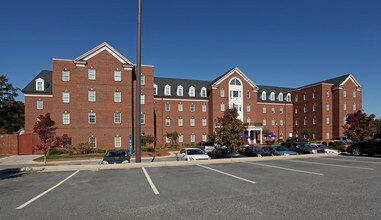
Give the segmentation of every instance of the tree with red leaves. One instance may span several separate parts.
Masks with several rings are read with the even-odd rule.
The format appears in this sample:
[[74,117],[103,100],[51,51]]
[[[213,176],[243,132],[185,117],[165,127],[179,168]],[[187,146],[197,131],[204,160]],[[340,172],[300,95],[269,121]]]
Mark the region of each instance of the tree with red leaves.
[[231,150],[236,149],[240,146],[242,145],[242,140],[240,139],[240,135],[244,132],[246,128],[245,127],[240,119],[238,119],[238,112],[236,108],[231,108],[233,109],[227,109],[224,113],[223,117],[217,117],[216,132],[215,141],[221,146],[225,146],[229,149]]
[[373,118],[368,116],[360,110],[357,110],[359,111],[347,115],[346,122],[345,126],[344,124],[343,126],[344,130],[343,134],[351,139],[356,142],[367,140],[369,139],[373,132],[372,126]]
[[56,137],[56,135],[55,131],[57,128],[54,121],[50,118],[50,113],[46,113],[45,115],[39,115],[33,129],[35,134],[36,133],[37,133],[39,137],[41,142],[38,146],[38,148],[44,152],[44,163],[46,166],[46,157],[51,148],[55,147],[62,146],[64,137],[65,135],[62,137]]

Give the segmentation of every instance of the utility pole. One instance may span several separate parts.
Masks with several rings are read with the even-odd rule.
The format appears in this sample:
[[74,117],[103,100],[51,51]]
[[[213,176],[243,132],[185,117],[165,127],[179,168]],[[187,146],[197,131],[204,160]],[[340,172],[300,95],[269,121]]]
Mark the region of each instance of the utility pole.
[[141,102],[140,97],[141,99],[141,89],[140,91],[141,83],[141,24],[142,4],[142,0],[138,0],[138,19],[137,24],[138,22],[137,33],[137,48],[136,71],[136,96],[135,127],[135,136],[134,141],[135,139],[136,159],[136,163],[140,163],[141,161],[141,125],[140,121],[141,109],[141,105],[140,107]]

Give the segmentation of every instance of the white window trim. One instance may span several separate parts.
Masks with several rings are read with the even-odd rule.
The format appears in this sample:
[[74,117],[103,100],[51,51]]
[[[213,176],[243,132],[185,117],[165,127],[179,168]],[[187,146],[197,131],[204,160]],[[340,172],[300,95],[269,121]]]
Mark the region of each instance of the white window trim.
[[70,103],[70,92],[63,92],[62,95],[62,102],[65,103]]
[[[96,113],[92,112],[88,113],[88,124],[96,124]],[[91,122],[90,119],[93,114],[94,118],[94,122]]]
[[91,80],[96,80],[96,70],[94,69],[88,69],[88,79]]
[[201,90],[200,94],[202,98],[203,97],[207,97],[207,91],[205,87],[202,87]]
[[164,93],[166,96],[170,96],[171,94],[171,86],[167,84],[164,89]]
[[177,93],[176,91],[177,95],[178,96],[183,96],[183,88],[180,84],[177,88]]
[[121,95],[122,96],[120,91],[114,91],[114,102],[119,103],[120,103],[122,99]]
[[44,109],[43,102],[43,100],[37,100],[36,106],[37,104],[36,108],[39,110],[40,110]]
[[115,138],[114,136],[114,147],[117,148],[121,148],[122,146],[122,140],[120,136],[116,136]]
[[[44,80],[41,78],[39,78],[35,80],[36,84],[36,88],[35,86],[36,91],[44,91],[45,85],[44,84]],[[41,83],[41,88],[39,88],[39,86]]]
[[[88,93],[88,101],[91,102],[95,102],[96,100],[96,91],[92,90],[89,90]],[[93,96],[90,94],[93,93]],[[90,98],[93,97],[93,99]]]
[[65,82],[69,82],[70,80],[70,71],[66,70],[63,70],[62,73],[62,81]]
[[195,97],[195,87],[193,86],[192,85],[189,89],[189,96],[191,97]]
[[[114,115],[114,123],[117,124],[121,124],[122,120],[121,117],[122,117],[120,112],[115,112]],[[116,119],[119,118],[119,121]],[[119,117],[116,116],[119,115]]]
[[70,113],[63,113],[62,116],[62,124],[66,125],[69,124],[70,124]]
[[117,70],[115,71],[114,72],[114,81],[116,82],[120,82],[121,80],[121,71]]

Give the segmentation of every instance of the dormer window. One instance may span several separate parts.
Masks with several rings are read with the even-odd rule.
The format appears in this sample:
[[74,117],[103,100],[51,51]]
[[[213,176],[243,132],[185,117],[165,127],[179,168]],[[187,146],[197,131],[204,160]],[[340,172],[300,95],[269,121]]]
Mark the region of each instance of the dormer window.
[[205,87],[202,87],[201,90],[201,97],[206,97],[207,95],[207,91]]
[[166,96],[170,96],[171,94],[171,86],[167,84],[165,87],[164,93]]
[[278,101],[283,101],[283,93],[279,93],[278,96]]
[[177,88],[177,96],[183,96],[183,88],[180,84]]
[[194,97],[195,95],[195,87],[191,86],[189,89],[189,96]]
[[261,95],[261,99],[264,100],[266,100],[266,92],[264,90]]
[[36,78],[36,91],[44,91],[44,80],[42,78],[38,78],[37,80]]
[[270,94],[270,99],[271,101],[275,101],[275,94],[276,93],[272,92]]
[[289,92],[286,96],[286,100],[287,102],[291,102],[291,94]]
[[155,83],[154,86],[154,95],[158,95],[158,87]]

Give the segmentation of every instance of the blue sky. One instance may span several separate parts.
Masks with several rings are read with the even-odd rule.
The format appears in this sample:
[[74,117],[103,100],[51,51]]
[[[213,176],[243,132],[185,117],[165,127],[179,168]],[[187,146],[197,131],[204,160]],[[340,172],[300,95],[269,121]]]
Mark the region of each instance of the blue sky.
[[[375,0],[180,0],[143,0],[142,64],[155,65],[155,75],[161,77],[212,80],[236,65],[258,85],[297,87],[350,73],[353,73],[363,87],[363,109],[368,114],[375,114],[381,118],[381,105],[378,87],[381,81],[381,0]],[[2,0],[0,6],[0,74],[5,74],[13,85],[22,89],[43,69],[52,70],[51,58],[73,59],[103,42],[107,42],[131,61],[135,62],[136,54],[137,0],[71,0],[59,1],[37,0]]]

